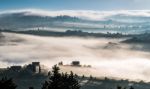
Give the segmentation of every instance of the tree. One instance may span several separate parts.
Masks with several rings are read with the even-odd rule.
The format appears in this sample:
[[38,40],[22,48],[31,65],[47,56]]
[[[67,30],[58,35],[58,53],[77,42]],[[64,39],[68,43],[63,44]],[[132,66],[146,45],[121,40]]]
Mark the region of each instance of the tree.
[[82,79],[86,78],[84,77],[86,76],[82,75]]
[[122,87],[121,86],[117,86],[117,89],[122,89]]
[[8,79],[5,77],[6,78],[2,78],[0,81],[0,88],[3,89],[16,89],[17,85],[13,82],[12,78]]
[[78,80],[76,78],[74,73],[72,72],[69,73],[71,74],[64,73],[60,73],[59,70],[60,70],[58,66],[57,65],[53,66],[52,71],[53,72],[49,72],[50,74],[49,75],[49,79],[47,82],[46,80],[42,87],[42,89],[80,89],[80,86]]
[[91,74],[89,78],[91,81],[93,78],[93,76]]
[[134,89],[134,87],[132,86],[130,86],[130,89]]
[[34,89],[34,87],[29,87],[29,89]]

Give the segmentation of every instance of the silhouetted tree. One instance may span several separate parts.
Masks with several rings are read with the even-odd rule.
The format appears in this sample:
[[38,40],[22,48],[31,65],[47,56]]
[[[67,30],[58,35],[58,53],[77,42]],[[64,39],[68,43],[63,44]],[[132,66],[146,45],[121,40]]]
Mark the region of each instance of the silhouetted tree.
[[0,81],[0,89],[16,89],[17,85],[13,82],[12,78],[8,79],[5,77],[6,78],[2,78]]
[[134,89],[133,85],[132,87],[131,85],[130,89]]
[[86,78],[84,77],[86,76],[82,75],[82,79]]
[[64,73],[60,73],[59,70],[60,70],[58,66],[56,64],[52,69],[52,71],[50,75],[49,74],[49,79],[47,82],[46,80],[42,87],[42,89],[79,89],[80,87],[80,86],[77,79],[76,79],[74,74],[72,73],[74,72],[70,72],[70,74]]
[[91,74],[89,78],[91,81],[93,78],[93,76]]
[[126,87],[122,88],[125,89],[126,89]]
[[29,89],[34,89],[34,87],[29,87]]
[[122,89],[122,87],[121,86],[117,86],[117,89]]

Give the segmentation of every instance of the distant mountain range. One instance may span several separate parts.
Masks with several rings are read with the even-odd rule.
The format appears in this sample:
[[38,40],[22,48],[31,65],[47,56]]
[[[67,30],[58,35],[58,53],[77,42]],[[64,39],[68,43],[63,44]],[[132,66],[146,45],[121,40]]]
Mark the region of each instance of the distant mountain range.
[[52,17],[48,16],[42,17],[43,16],[29,15],[24,15],[28,12],[23,12],[21,13],[16,13],[6,14],[2,14],[0,17],[0,27],[5,28],[25,28],[40,27],[46,27],[44,26],[49,27],[49,26],[54,27],[61,26],[63,25],[59,23],[72,22],[80,22],[81,20],[75,17],[65,16],[67,15]]
[[3,29],[9,29],[22,30],[33,29],[35,30],[41,28],[39,29],[44,29],[46,28],[47,30],[55,28],[58,29],[66,29],[66,30],[70,29],[89,30],[87,31],[91,30],[91,32],[94,28],[94,30],[109,31],[119,31],[124,32],[126,29],[127,33],[129,31],[133,32],[136,31],[144,32],[149,31],[150,25],[150,14],[147,12],[146,11],[143,15],[139,13],[141,12],[140,11],[136,11],[124,12],[105,12],[79,11],[72,11],[52,12],[48,12],[39,10],[24,10],[22,11],[13,11],[0,13],[0,28]]

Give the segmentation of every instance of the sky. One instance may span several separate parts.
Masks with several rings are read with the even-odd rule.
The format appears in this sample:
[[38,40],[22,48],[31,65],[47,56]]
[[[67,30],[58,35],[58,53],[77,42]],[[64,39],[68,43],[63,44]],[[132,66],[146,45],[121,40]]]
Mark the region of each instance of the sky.
[[146,10],[150,9],[150,0],[0,0],[0,10],[4,10],[17,9],[38,9],[55,10],[141,10],[146,9]]

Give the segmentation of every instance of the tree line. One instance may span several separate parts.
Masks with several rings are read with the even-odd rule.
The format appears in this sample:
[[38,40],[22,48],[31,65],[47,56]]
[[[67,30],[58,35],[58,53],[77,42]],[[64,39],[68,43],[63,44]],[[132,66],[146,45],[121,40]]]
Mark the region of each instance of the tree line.
[[[72,70],[69,74],[67,73],[62,73],[60,72],[60,68],[56,65],[55,65],[52,67],[52,71],[48,72],[48,77],[49,77],[42,85],[41,89],[80,89],[81,87],[79,82],[78,79],[77,75],[72,72]],[[9,79],[6,77],[5,77],[1,79],[0,82],[0,89],[16,89],[17,87],[18,86],[14,83],[12,78],[9,78]],[[117,86],[117,89],[127,89],[120,86]],[[34,89],[34,87],[29,87],[29,89]],[[130,89],[134,89],[131,85]],[[92,76],[91,77],[92,79]]]
[[[66,73],[60,73],[60,68],[56,65],[55,64],[52,68],[52,72],[51,70],[48,74],[49,79],[45,81],[42,85],[42,88],[40,89],[80,89],[80,85],[76,76],[73,72],[68,73],[70,74]],[[17,87],[18,86],[14,83],[12,78],[9,78],[9,79],[6,77],[5,77],[1,79],[0,82],[0,89],[16,89]],[[29,87],[29,89],[34,89],[34,87]]]

